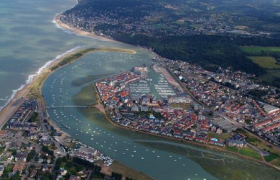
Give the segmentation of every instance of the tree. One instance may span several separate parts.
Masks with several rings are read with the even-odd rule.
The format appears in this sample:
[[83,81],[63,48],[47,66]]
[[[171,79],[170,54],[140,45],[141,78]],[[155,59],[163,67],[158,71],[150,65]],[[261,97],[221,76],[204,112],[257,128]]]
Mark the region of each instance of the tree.
[[14,180],[21,180],[21,178],[19,172],[17,172],[9,179]]
[[14,157],[17,153],[18,152],[14,149],[12,152],[12,154]]

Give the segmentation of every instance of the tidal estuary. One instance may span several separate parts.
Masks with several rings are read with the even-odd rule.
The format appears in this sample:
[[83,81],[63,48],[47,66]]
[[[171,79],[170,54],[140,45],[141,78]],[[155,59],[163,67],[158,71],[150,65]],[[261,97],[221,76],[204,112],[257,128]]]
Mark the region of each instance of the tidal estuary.
[[[85,105],[94,103],[94,91],[92,87],[93,83],[103,78],[120,72],[129,70],[133,67],[145,64],[149,65],[154,54],[147,50],[116,42],[104,41],[76,35],[57,27],[53,22],[55,15],[74,6],[76,2],[72,0],[2,0],[0,8],[0,29],[1,33],[0,40],[0,106],[4,106],[14,91],[33,78],[29,74],[34,74],[49,61],[72,49],[80,47],[106,47],[130,49],[135,50],[137,54],[129,54],[117,52],[94,52],[82,57],[77,61],[58,70],[49,77],[42,88],[42,92],[49,107],[58,107],[48,109],[49,116],[59,126],[74,138],[97,149],[123,164],[142,172],[157,180],[231,180],[239,179],[258,180],[277,180],[280,176],[280,172],[262,165],[218,152],[211,151],[185,144],[169,141],[149,135],[142,134],[119,128],[109,123],[101,113],[95,109],[61,108],[63,106]],[[70,129],[64,128],[62,124],[67,125]]]

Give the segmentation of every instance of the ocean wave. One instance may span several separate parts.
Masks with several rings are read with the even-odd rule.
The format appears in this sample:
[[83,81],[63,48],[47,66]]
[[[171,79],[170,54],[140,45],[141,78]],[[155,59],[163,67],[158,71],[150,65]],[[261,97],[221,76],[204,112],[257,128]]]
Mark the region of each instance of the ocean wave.
[[32,83],[32,82],[36,76],[40,75],[43,71],[45,69],[51,65],[52,63],[56,61],[62,57],[75,51],[80,48],[81,48],[81,46],[77,46],[77,47],[71,49],[62,54],[55,57],[54,59],[47,62],[41,67],[39,69],[36,73],[29,75],[26,81],[25,80],[25,84],[20,85],[20,87],[18,89],[14,90],[12,90],[12,94],[5,104],[5,105],[0,107],[0,111],[6,106],[7,106],[10,101],[14,98],[17,92],[21,90],[27,85],[31,83]]
[[[77,35],[77,34],[60,26],[56,21],[55,18],[54,18],[52,22],[54,25],[55,23],[56,28],[63,30],[63,32],[70,34]],[[60,14],[57,14],[55,17],[56,17],[56,16]]]
[[[83,35],[76,32],[63,27],[58,24],[55,19],[56,19],[56,18],[59,14],[60,13],[56,14],[53,20],[52,21],[53,25],[54,23],[56,27],[66,33],[75,35],[79,37],[85,37],[97,40],[104,41],[112,41],[112,39],[105,37],[100,36],[95,34],[91,34],[96,36]],[[118,42],[121,43],[123,42]],[[88,31],[87,33],[89,33]]]
[[[25,86],[29,84],[33,81],[34,77],[38,76],[39,74],[53,62],[57,60],[61,57],[76,50],[80,48],[80,46],[78,46],[74,48],[60,55],[59,55],[54,59],[49,61],[43,66],[34,74],[28,76],[28,78],[25,83],[26,84],[22,84],[18,89],[14,90],[12,90],[12,94],[11,96],[3,106],[0,106],[0,111],[5,107],[7,106],[9,102],[13,99],[18,91],[22,90]],[[54,23],[56,27],[61,29],[65,32],[71,34],[76,34],[72,32],[61,27],[56,23],[55,19],[53,19],[53,23]],[[78,0],[76,0],[76,4],[72,7],[74,7],[78,4]],[[56,16],[59,14],[54,15]]]

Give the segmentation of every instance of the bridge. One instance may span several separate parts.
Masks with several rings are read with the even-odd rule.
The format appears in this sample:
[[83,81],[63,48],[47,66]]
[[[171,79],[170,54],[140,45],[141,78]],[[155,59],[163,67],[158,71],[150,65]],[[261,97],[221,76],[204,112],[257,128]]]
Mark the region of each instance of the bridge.
[[48,109],[52,109],[63,108],[61,109],[66,108],[92,108],[93,106],[94,105],[80,106],[70,106],[64,105],[66,106],[49,106],[45,107]]

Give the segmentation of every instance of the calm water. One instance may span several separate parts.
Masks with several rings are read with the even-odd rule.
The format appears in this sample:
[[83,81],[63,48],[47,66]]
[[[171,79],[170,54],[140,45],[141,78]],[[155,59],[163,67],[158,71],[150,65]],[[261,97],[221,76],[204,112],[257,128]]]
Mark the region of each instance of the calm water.
[[[88,110],[93,120],[82,114],[76,109],[67,109],[55,108],[48,111],[51,118],[61,126],[61,123],[66,124],[72,128],[68,132],[75,138],[98,149],[108,155],[124,164],[134,168],[151,176],[157,179],[167,180],[174,179],[206,179],[216,179],[203,170],[200,165],[185,157],[167,152],[149,148],[133,141],[142,139],[141,135],[134,137],[128,136],[129,132],[124,132],[120,129],[117,129],[110,125],[105,125],[109,123],[97,112],[93,110]],[[58,106],[69,105],[73,105],[72,96],[78,93],[82,87],[74,87],[71,82],[76,79],[92,75],[98,75],[106,73],[118,73],[121,71],[128,70],[135,66],[145,63],[149,63],[151,56],[144,51],[139,50],[137,55],[132,55],[117,53],[93,53],[82,58],[78,61],[52,74],[46,82],[43,88],[43,93],[47,101],[48,105]]]
[[[54,15],[75,5],[75,1],[70,0],[1,0],[0,5],[0,74],[0,106],[4,105],[13,93],[17,89],[29,79],[31,74],[36,73],[45,63],[63,53],[79,46],[104,47],[117,47],[135,49],[138,53],[134,55],[119,53],[109,53],[101,52],[89,54],[76,62],[59,70],[50,76],[43,87],[43,93],[46,98],[47,104],[56,106],[65,105],[74,105],[74,98],[85,97],[76,95],[88,84],[78,87],[73,85],[73,81],[89,76],[102,77],[106,74],[114,74],[128,70],[137,65],[149,64],[152,54],[144,50],[119,43],[110,43],[75,35],[57,28],[52,22]],[[47,111],[51,117],[58,125],[62,123],[72,127],[68,131],[73,137],[104,152],[113,158],[126,165],[142,172],[158,180],[205,180],[228,179],[234,171],[249,179],[277,179],[278,172],[248,161],[241,160],[214,152],[206,151],[195,147],[179,144],[166,142],[161,139],[135,133],[115,127],[108,123],[101,114],[94,110],[62,109],[57,109]],[[91,94],[89,90],[86,95]]]
[[[197,148],[192,146],[186,145],[180,143],[168,142],[162,139],[147,135],[145,135],[118,128],[112,125],[97,111],[93,109],[88,109],[84,110],[74,109],[55,108],[48,111],[51,118],[62,128],[62,124],[66,124],[72,128],[69,130],[64,129],[75,138],[101,151],[122,163],[137,170],[145,173],[156,179],[163,180],[200,180],[229,179],[233,177],[233,172],[245,179],[270,179],[277,179],[280,173],[276,171],[252,162],[243,160],[230,156]],[[49,106],[63,106],[79,104],[77,105],[84,105],[93,103],[92,96],[93,92],[92,85],[96,80],[79,87],[73,85],[73,83],[84,77],[94,76],[96,78],[101,77],[105,74],[114,74],[131,69],[131,67],[150,62],[151,55],[147,51],[138,50],[136,55],[132,55],[117,53],[93,53],[83,57],[74,63],[63,68],[57,71],[50,76],[43,87],[43,93]]]

